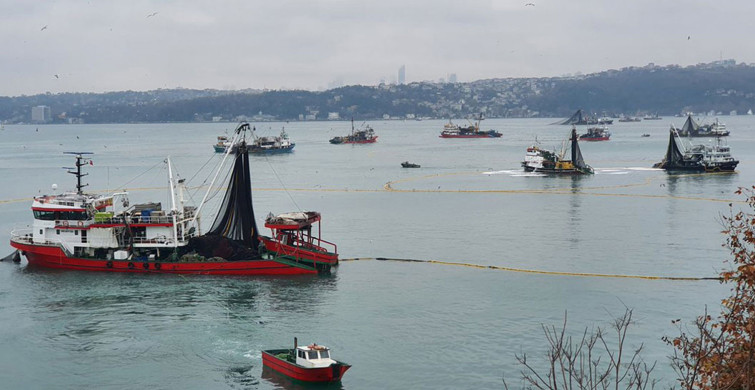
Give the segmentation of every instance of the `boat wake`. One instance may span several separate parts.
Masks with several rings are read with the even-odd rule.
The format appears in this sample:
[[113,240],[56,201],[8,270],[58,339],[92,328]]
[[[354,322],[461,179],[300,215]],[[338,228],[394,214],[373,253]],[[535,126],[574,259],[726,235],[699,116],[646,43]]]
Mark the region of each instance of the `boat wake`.
[[502,170],[500,171],[492,171],[482,172],[482,174],[487,175],[500,175],[505,174],[514,177],[537,177],[548,176],[541,173],[530,172],[526,172],[522,170]]
[[662,169],[649,167],[623,167],[619,168],[595,168],[596,173],[607,174],[627,174],[631,172],[645,172],[662,171]]

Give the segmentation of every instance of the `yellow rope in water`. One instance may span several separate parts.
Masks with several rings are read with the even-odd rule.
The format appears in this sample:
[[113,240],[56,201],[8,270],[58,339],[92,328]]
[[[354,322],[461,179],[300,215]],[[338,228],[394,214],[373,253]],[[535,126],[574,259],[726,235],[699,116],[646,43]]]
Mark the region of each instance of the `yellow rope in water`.
[[571,272],[551,271],[527,269],[499,266],[490,266],[467,263],[432,260],[381,258],[350,258],[338,260],[341,262],[359,261],[370,260],[425,263],[467,267],[481,269],[488,269],[512,272],[527,273],[558,276],[594,277],[601,278],[619,278],[634,279],[657,280],[690,281],[715,280],[717,281],[721,278],[713,277],[686,277],[664,276],[632,275]]

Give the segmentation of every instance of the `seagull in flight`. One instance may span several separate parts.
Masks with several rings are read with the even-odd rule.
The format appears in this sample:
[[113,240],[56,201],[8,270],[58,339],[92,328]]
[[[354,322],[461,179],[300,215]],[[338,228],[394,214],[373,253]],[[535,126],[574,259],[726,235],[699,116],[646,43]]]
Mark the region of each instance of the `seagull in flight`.
[[46,25],[39,30],[42,31],[46,30],[48,26]]
[[157,15],[158,13],[159,12],[154,12],[152,13],[148,15],[147,14],[147,18],[149,18]]
[[59,79],[59,76],[60,75],[56,74],[53,76],[57,79]]
[[535,4],[533,3],[526,3],[525,6],[533,6],[534,8]]

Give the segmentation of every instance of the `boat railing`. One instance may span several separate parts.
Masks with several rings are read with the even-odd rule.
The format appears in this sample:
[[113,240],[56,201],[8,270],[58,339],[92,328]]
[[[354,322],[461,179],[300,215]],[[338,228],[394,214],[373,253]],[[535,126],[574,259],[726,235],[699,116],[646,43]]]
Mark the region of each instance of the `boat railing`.
[[67,256],[72,256],[73,250],[67,246],[73,244],[56,238],[54,239],[46,238],[42,241],[34,241],[31,227],[22,229],[15,229],[11,231],[11,241],[24,244],[29,244],[53,246],[57,246],[61,248]]
[[32,229],[30,228],[24,228],[22,229],[15,229],[11,231],[11,240],[17,242],[27,244],[33,244]]
[[[94,224],[118,225],[131,224],[173,224],[173,216],[169,215],[163,215],[157,216],[153,215],[149,216],[142,216],[137,215],[133,216],[129,216],[125,219],[121,216],[116,216],[109,218],[95,218]],[[192,212],[188,212],[183,215],[183,220],[189,220],[194,217]],[[177,222],[181,222],[180,218]]]
[[300,240],[294,237],[294,241],[290,244],[294,248],[300,248],[308,250],[314,250],[320,252],[324,252],[337,253],[337,248],[336,244],[323,240],[319,238],[313,237],[311,242],[304,240]]

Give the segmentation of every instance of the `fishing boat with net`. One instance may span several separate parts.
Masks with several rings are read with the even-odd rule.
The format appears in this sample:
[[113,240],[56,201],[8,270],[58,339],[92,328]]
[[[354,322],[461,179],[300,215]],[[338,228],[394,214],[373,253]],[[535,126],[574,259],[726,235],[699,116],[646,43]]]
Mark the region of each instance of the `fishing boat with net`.
[[[170,159],[166,159],[170,197],[166,208],[160,203],[130,204],[126,190],[107,194],[85,193],[82,168],[91,163],[90,152],[68,152],[76,158],[76,166],[68,171],[77,178],[76,190],[55,195],[42,195],[34,197],[31,208],[34,218],[30,228],[13,230],[10,242],[18,257],[24,256],[31,266],[91,271],[186,274],[243,275],[315,274],[328,271],[337,261],[336,246],[309,245],[302,249],[299,241],[283,241],[286,236],[261,237],[258,232],[252,202],[252,187],[246,133],[250,124],[241,123],[229,144],[239,152],[234,154],[227,149],[199,206],[187,205],[184,198],[187,190],[183,179],[176,180]],[[202,231],[200,213],[212,191],[223,199],[209,229]],[[313,217],[304,222],[295,233],[304,240],[309,230],[307,223],[319,221],[319,213],[312,213]],[[325,242],[318,239],[309,238],[310,243]],[[227,182],[219,183],[218,177],[227,177]]]
[[688,115],[681,129],[675,129],[679,136],[686,137],[720,137],[727,136],[731,133],[726,128],[725,124],[719,122],[717,117],[714,123],[710,124],[700,124],[692,118],[692,115]]
[[594,173],[593,168],[586,164],[582,156],[578,143],[576,128],[572,127],[571,134],[569,141],[569,147],[571,154],[570,159],[566,158],[567,143],[564,142],[559,152],[543,149],[536,145],[531,146],[526,150],[525,160],[521,163],[526,172],[533,172],[551,174],[567,174],[571,175],[590,174]]
[[711,145],[701,144],[694,145],[682,138],[677,130],[672,126],[670,130],[669,141],[666,154],[663,159],[652,167],[672,171],[713,172],[731,172],[735,170],[739,162],[731,156],[730,147],[722,142],[721,137],[717,137],[715,143]]

